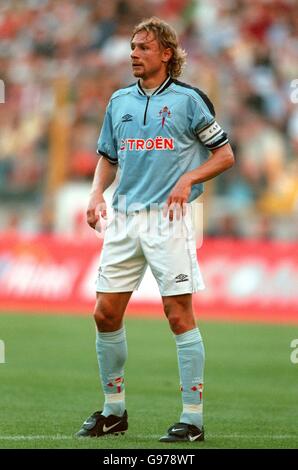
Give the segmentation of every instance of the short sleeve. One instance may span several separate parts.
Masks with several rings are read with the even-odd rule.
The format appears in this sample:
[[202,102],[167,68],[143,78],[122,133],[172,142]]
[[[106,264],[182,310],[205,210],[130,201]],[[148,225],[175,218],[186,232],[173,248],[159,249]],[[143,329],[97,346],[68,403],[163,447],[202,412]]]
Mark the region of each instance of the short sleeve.
[[204,93],[200,92],[198,95],[195,108],[193,112],[192,129],[195,135],[201,143],[203,145],[211,151],[216,149],[228,143],[228,138],[226,133],[221,127],[218,123],[215,118],[215,111],[213,105],[209,99]]
[[105,115],[97,145],[97,155],[101,155],[107,159],[110,163],[114,164],[118,163],[117,151],[115,145],[113,133],[112,116],[112,105],[111,100],[107,107]]

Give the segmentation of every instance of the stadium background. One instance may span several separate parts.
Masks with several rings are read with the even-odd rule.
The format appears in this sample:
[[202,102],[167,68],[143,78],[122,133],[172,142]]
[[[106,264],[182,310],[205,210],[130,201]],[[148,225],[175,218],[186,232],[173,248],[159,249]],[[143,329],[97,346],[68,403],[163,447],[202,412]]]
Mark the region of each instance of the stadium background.
[[[187,65],[181,80],[203,89],[214,103],[219,121],[228,132],[236,157],[235,167],[207,184],[198,219],[203,219],[204,239],[198,253],[207,287],[206,291],[195,298],[196,312],[205,334],[209,358],[209,410],[212,446],[296,447],[297,435],[294,424],[297,414],[294,397],[297,392],[297,365],[290,361],[292,339],[298,338],[298,102],[295,81],[298,77],[298,5],[294,0],[227,0],[222,2],[214,0],[118,0],[102,1],[10,0],[0,5],[0,78],[5,87],[0,106],[0,328],[0,338],[5,344],[5,364],[0,364],[4,401],[4,424],[16,409],[30,419],[34,405],[40,411],[49,397],[43,389],[49,379],[41,369],[40,359],[48,366],[58,391],[67,366],[81,387],[80,413],[73,402],[74,412],[84,418],[96,393],[93,335],[89,328],[94,296],[93,288],[102,240],[85,224],[86,204],[97,159],[95,148],[107,101],[114,90],[133,82],[129,65],[129,40],[132,27],[142,18],[154,15],[164,18],[178,30],[181,43],[188,53]],[[132,331],[131,347],[139,357],[138,345],[146,344],[148,355],[152,353],[142,325],[162,332],[160,339],[171,351],[165,361],[176,385],[176,365],[169,363],[174,354],[166,340],[157,288],[149,272],[128,310],[128,324]],[[21,430],[0,428],[0,446],[78,446],[68,437],[79,422],[73,414],[71,423],[63,414],[65,428],[56,425],[45,432],[42,418],[37,432],[32,423],[21,422]],[[224,430],[211,433],[218,415],[212,415],[211,403],[219,407],[218,396],[226,397],[232,392],[226,381],[234,381],[238,374],[239,403],[232,413],[237,432],[224,440]],[[251,410],[244,412],[250,400],[248,391],[256,396],[262,423],[258,429],[251,425]],[[83,360],[70,341],[82,338],[88,362]],[[174,395],[159,411],[176,408]],[[48,410],[44,420],[58,416],[59,407]],[[253,439],[264,425],[268,432],[263,440]],[[163,383],[162,371],[156,371],[149,362],[148,367]],[[60,366],[51,366],[53,347]],[[217,410],[228,423],[232,414]],[[27,387],[22,398],[18,389],[25,382]],[[140,439],[133,446],[153,445]],[[142,403],[136,391],[133,403]],[[71,365],[78,362],[81,368],[74,371]],[[142,378],[140,388],[150,386]],[[70,399],[67,390],[63,389],[63,398]],[[80,376],[91,386],[87,391]],[[282,380],[285,389],[277,390]],[[251,431],[247,443],[248,425]],[[164,351],[157,348],[162,358]]]

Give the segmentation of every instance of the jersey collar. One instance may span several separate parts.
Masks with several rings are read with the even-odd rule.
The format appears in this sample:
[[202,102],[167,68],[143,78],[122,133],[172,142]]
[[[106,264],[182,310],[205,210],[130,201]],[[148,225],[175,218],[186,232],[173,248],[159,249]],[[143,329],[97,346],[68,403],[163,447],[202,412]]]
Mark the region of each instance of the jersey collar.
[[[169,87],[169,86],[173,81],[172,77],[170,76],[168,76],[162,83],[154,92],[151,96],[155,95],[160,94],[167,88]],[[147,96],[145,92],[142,88],[139,80],[136,85],[138,90],[139,94],[146,96]]]

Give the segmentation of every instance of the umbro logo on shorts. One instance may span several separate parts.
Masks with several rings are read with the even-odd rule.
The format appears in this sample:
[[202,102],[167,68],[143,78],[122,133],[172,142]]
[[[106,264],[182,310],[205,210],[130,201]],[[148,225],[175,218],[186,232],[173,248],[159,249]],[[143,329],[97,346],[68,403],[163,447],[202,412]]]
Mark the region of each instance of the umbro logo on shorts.
[[133,116],[129,114],[125,114],[127,115],[122,116],[122,122],[128,122],[133,120]]
[[185,282],[189,280],[188,275],[184,274],[180,274],[176,276],[175,279],[176,283],[183,282]]

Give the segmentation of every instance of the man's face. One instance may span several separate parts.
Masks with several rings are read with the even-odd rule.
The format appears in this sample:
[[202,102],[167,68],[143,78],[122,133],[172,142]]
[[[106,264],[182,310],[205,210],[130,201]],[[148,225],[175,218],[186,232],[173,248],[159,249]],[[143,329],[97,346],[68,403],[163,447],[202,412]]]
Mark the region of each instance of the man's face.
[[169,59],[171,55],[171,49],[164,49],[157,41],[153,32],[139,31],[133,38],[131,44],[131,56],[132,68],[134,76],[144,80],[159,75],[162,71],[166,71],[166,63]]

